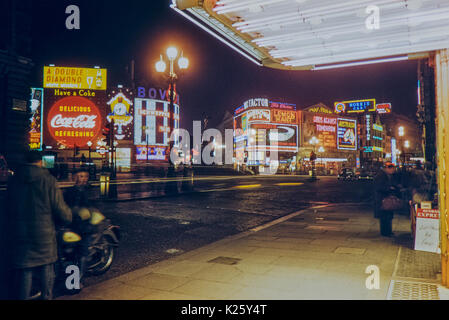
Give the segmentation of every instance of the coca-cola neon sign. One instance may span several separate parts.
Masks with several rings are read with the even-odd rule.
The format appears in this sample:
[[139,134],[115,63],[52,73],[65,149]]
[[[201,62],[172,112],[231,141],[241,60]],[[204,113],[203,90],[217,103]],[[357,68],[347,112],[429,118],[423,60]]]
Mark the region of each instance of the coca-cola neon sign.
[[89,99],[82,97],[66,97],[55,102],[47,114],[47,128],[50,134],[59,144],[70,148],[75,146],[82,147],[86,147],[88,142],[96,143],[99,138],[101,131],[101,115],[99,110],[95,104]]

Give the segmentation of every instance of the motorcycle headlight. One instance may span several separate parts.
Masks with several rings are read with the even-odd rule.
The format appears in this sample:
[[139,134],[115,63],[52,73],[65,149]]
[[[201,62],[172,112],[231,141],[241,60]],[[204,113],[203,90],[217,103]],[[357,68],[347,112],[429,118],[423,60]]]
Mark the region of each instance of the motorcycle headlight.
[[93,211],[91,215],[90,222],[92,225],[96,225],[102,222],[105,218],[106,217],[99,212],[97,211]]
[[77,242],[81,240],[81,236],[71,231],[66,231],[68,232],[64,232],[63,237],[63,241],[69,243]]

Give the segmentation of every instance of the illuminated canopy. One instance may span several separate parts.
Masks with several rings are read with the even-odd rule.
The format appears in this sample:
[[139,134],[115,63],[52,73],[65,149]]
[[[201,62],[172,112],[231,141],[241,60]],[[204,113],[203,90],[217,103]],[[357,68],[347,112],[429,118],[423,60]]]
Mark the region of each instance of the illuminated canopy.
[[280,69],[323,69],[350,65],[403,60],[426,56],[428,52],[449,47],[449,0],[263,0],[173,0],[172,8],[185,17],[257,64]]

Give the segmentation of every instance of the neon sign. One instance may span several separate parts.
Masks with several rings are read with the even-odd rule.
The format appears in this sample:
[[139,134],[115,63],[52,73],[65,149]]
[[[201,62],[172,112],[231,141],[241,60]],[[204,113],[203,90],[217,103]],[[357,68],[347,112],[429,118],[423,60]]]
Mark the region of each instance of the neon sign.
[[247,121],[259,120],[260,121],[265,121],[269,122],[271,118],[270,110],[266,109],[252,109],[247,112]]
[[288,111],[272,109],[272,121],[276,123],[296,124],[296,114],[298,114],[294,111]]
[[[171,127],[169,123],[170,113],[169,109],[171,104],[165,100],[160,100],[136,98],[134,100],[134,144],[137,146],[147,145],[158,146],[168,146],[169,142]],[[174,103],[174,129],[179,128],[179,106]]]
[[382,114],[391,113],[392,107],[391,108],[391,103],[386,103],[382,104],[378,104],[376,105],[376,109],[377,113]]
[[106,90],[107,84],[107,69],[85,68],[61,67],[52,67],[44,66],[44,88],[80,89],[102,90]]
[[367,99],[363,100],[356,100],[337,102],[334,103],[336,113],[358,113],[371,112],[376,111],[376,100],[374,99]]
[[131,137],[131,131],[129,127],[126,133],[125,131],[126,127],[132,122],[133,118],[131,109],[133,102],[126,97],[122,92],[119,92],[107,102],[111,109],[111,113],[108,114],[106,118],[110,122],[114,121],[114,126],[117,126],[117,130],[115,135],[116,139],[121,140],[125,138],[126,136]]
[[44,93],[42,88],[31,88],[31,98],[30,102],[31,116],[30,120],[29,145],[31,150],[42,150],[42,133],[43,95]]
[[337,145],[338,149],[345,150],[357,150],[357,135],[356,131],[357,125],[357,121],[350,119],[341,119],[339,118],[337,122]]
[[255,98],[247,101],[243,103],[244,109],[256,107],[269,107],[269,100],[265,98]]
[[270,101],[270,107],[273,108],[289,110],[296,110],[296,105],[294,104],[285,103],[273,102]]
[[369,141],[371,140],[371,115],[367,114],[366,117],[366,140]]
[[93,102],[86,98],[82,97],[66,97],[55,102],[48,113],[47,118],[48,130],[51,136],[60,144],[69,147],[77,146],[80,147],[86,147],[88,141],[93,141],[101,134],[101,115],[99,109]]

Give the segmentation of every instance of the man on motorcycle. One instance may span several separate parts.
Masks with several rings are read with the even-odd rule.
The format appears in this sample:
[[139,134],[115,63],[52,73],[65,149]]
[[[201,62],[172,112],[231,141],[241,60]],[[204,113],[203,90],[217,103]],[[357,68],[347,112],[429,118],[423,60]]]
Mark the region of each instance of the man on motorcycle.
[[89,173],[87,168],[82,166],[75,173],[75,185],[67,189],[64,194],[64,198],[67,203],[72,209],[74,213],[73,222],[71,226],[75,232],[79,233],[81,237],[80,248],[80,258],[79,265],[81,277],[82,279],[85,274],[88,260],[90,242],[91,244],[92,235],[95,231],[94,228],[90,222],[91,214],[89,209],[91,204],[88,197],[88,192],[89,184],[88,186]]

